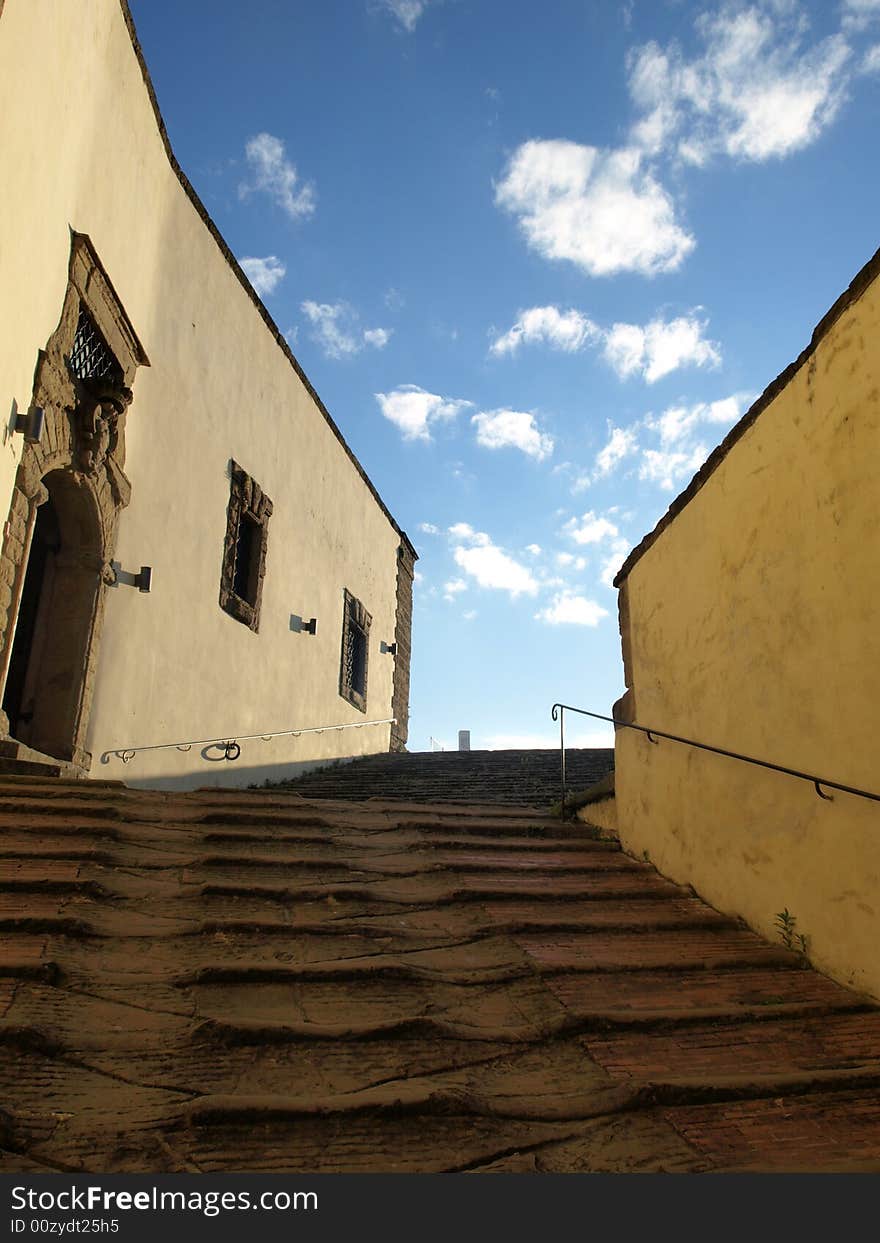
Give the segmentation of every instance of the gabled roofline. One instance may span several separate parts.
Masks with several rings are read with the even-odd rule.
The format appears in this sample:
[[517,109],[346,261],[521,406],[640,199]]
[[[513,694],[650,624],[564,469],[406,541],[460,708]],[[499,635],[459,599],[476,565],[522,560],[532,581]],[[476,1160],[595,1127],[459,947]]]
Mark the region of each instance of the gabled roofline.
[[614,587],[620,587],[636,564],[677,516],[701,489],[735,445],[756,421],[761,414],[810,359],[823,339],[841,316],[866,290],[880,274],[880,248],[858,273],[845,291],[818,323],[812,334],[810,342],[794,362],[778,375],[713,451],[685,489],[676,498],[656,525],[629,554],[613,580]]
[[[315,403],[327,423],[392,527],[412,554],[414,560],[418,560],[418,554],[408,537],[395,520],[292,352],[287,342],[248,279],[177,160],[172,148],[127,0],[119,0],[120,7],[153,111],[161,139],[171,167],[184,191],[216,243],[225,260],[252,302],[278,345]],[[0,0],[0,16],[5,1]]]

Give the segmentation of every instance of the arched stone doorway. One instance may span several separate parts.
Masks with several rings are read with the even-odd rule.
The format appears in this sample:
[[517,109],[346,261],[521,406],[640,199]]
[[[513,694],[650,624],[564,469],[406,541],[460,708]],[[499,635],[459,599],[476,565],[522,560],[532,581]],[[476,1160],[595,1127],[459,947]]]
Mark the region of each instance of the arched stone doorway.
[[48,496],[38,507],[24,576],[3,701],[11,737],[45,754],[72,760],[77,720],[102,585],[101,572],[104,563],[101,530],[88,489],[78,485],[74,471],[61,469],[49,473],[42,482]]
[[32,402],[46,411],[41,443],[24,445],[0,554],[0,672],[3,700],[0,728],[6,737],[46,754],[88,768],[90,759],[85,745],[107,586],[115,580],[110,561],[115,547],[119,515],[130,499],[130,485],[123,468],[125,420],[136,368],[148,361],[88,238],[74,233],[67,293],[58,327],[38,358]]

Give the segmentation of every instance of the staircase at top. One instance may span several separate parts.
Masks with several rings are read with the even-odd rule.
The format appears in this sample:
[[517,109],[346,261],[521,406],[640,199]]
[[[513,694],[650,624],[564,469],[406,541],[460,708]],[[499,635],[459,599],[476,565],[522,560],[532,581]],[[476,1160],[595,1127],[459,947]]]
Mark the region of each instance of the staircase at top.
[[[557,750],[499,750],[491,751],[387,753],[360,758],[315,770],[282,785],[310,798],[364,799],[373,797],[420,802],[443,802],[460,801],[540,807],[546,807],[560,798],[560,758]],[[566,782],[568,791],[587,789],[614,768],[614,749],[566,749]]]

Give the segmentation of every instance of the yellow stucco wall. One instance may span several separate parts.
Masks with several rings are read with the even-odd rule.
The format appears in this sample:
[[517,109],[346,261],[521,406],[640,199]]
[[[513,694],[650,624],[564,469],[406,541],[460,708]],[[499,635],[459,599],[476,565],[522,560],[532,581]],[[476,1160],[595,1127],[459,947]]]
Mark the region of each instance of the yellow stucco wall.
[[[880,486],[880,283],[875,278],[819,336],[814,349],[680,511],[624,572],[622,627],[634,721],[879,793],[878,730],[880,723]],[[776,939],[774,916],[787,907],[808,939],[812,963],[841,980],[880,997],[880,806],[837,792],[832,803],[820,800],[810,784],[665,741],[655,745],[634,731],[617,730],[616,795],[622,844],[679,882],[691,883],[715,907],[741,915],[758,931]]]
[[[197,783],[260,781],[287,763],[388,749],[389,726],[247,745],[237,765],[207,764],[194,752],[141,755],[126,768],[97,762],[102,751],[122,746],[364,720],[338,693],[344,587],[372,613],[367,719],[390,717],[394,657],[379,654],[379,643],[394,640],[398,534],[225,259],[169,162],[118,0],[6,0],[0,19],[0,139],[6,191],[0,199],[0,280],[4,325],[0,338],[0,402],[3,418],[29,404],[37,352],[56,329],[66,287],[71,229],[88,234],[151,361],[137,373],[125,436],[132,502],[121,514],[116,558],[126,571],[153,566],[152,593],[110,587],[89,736],[94,775],[170,784],[196,772]],[[219,609],[218,596],[232,458],[253,477],[273,500],[260,630],[256,635]],[[0,509],[5,513],[22,444],[20,435],[0,444]],[[318,617],[317,637],[291,633],[290,614]]]
[[579,808],[576,814],[576,819],[582,823],[601,829],[610,836],[615,836],[619,833],[616,800],[613,794]]

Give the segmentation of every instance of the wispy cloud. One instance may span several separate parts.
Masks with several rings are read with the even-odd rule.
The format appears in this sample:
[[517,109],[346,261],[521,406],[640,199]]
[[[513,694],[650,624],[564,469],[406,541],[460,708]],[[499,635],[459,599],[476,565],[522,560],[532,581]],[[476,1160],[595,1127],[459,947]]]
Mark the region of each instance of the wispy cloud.
[[609,439],[597,455],[595,463],[595,477],[600,478],[609,475],[627,457],[634,453],[637,449],[637,435],[635,430],[616,427],[609,427]]
[[666,449],[648,449],[644,451],[639,471],[639,479],[658,483],[663,490],[672,491],[679,484],[694,474],[704,462],[709,452],[708,446],[701,442],[686,450]]
[[373,7],[390,15],[402,30],[412,33],[428,6],[429,0],[374,0]]
[[580,519],[571,518],[565,526],[564,531],[574,542],[581,546],[601,543],[607,539],[617,537],[619,533],[617,525],[603,515],[598,515],[593,511],[586,511]]
[[358,313],[348,303],[322,304],[308,300],[301,303],[301,310],[313,326],[312,339],[318,343],[327,357],[344,358],[358,353],[367,346],[382,349],[390,339],[391,331],[381,328],[362,330]]
[[466,523],[457,523],[448,529],[453,542],[453,558],[456,564],[481,587],[506,591],[513,599],[521,595],[536,595],[540,585],[531,571],[494,543],[485,532],[476,531]]
[[649,275],[675,270],[694,246],[694,239],[678,224],[673,201],[644,163],[641,152],[635,148],[606,151],[564,140],[531,140],[517,148],[496,188],[496,204],[516,217],[528,244],[546,258],[570,260],[594,277],[629,271]]
[[721,358],[720,346],[704,336],[709,323],[695,309],[670,321],[657,317],[644,325],[618,322],[605,330],[579,310],[571,308],[564,311],[553,305],[521,310],[514,325],[491,344],[490,351],[498,356],[513,354],[524,344],[546,344],[555,349],[571,353],[593,346],[601,347],[606,360],[622,379],[638,373],[648,383],[653,383],[675,370],[687,366],[706,367],[719,365]]
[[549,305],[520,311],[517,320],[511,328],[492,343],[491,352],[497,355],[513,354],[525,343],[531,344],[542,343],[566,352],[575,352],[599,338],[601,332],[590,319],[575,309],[561,311],[557,306]]
[[241,267],[257,294],[262,298],[272,293],[286,274],[286,267],[276,256],[271,255],[263,258],[253,257],[245,257],[239,260]]
[[[797,6],[760,3],[748,6],[730,4],[696,19],[696,30],[703,47],[702,54],[688,60],[675,42],[663,47],[654,41],[635,50],[629,60],[629,83],[631,94],[642,115],[632,131],[633,142],[652,155],[668,149],[685,161],[699,166],[720,153],[739,160],[761,161],[785,157],[813,143],[835,118],[845,95],[850,49],[844,36],[838,33],[806,46],[807,21]],[[850,4],[851,12],[871,10],[874,4]]]
[[860,72],[864,74],[871,74],[880,72],[880,42],[870,48],[864,55],[860,67]]
[[429,392],[415,385],[403,385],[388,393],[375,393],[382,415],[398,426],[404,438],[408,440],[420,439],[428,442],[431,438],[431,428],[436,423],[454,419],[460,411],[473,406],[469,401],[445,398]]
[[880,0],[843,0],[843,11],[842,28],[848,32],[860,32],[876,21],[880,19]]
[[554,443],[552,437],[540,431],[532,413],[507,410],[499,410],[475,414],[471,420],[477,430],[477,443],[483,447],[491,449],[514,447],[539,461],[543,460],[552,454]]
[[444,585],[444,599],[452,603],[458,595],[467,590],[468,585],[465,580],[459,578],[447,581]]
[[[752,399],[750,394],[741,393],[710,403],[698,403],[688,406],[680,405],[667,407],[660,415],[647,415],[643,421],[643,427],[659,437],[659,444],[653,448],[648,447],[643,450],[639,468],[639,479],[657,483],[665,490],[670,491],[698,470],[719,438],[720,430],[729,428],[737,421]],[[708,426],[715,427],[711,443],[697,436],[699,432],[705,435]]]
[[244,198],[255,192],[264,193],[293,220],[310,216],[315,210],[316,194],[312,183],[300,185],[296,166],[287,158],[284,141],[264,131],[248,140],[245,150],[246,158],[253,180],[239,184],[239,197]]
[[535,614],[535,619],[551,625],[565,624],[595,627],[604,617],[608,616],[608,611],[596,602],[567,590],[563,590],[555,596],[549,604]]
[[643,326],[625,323],[615,323],[606,335],[605,357],[621,378],[639,373],[649,385],[683,366],[710,367],[719,365],[721,360],[720,346],[703,335],[708,324],[693,313],[668,321],[656,319]]

